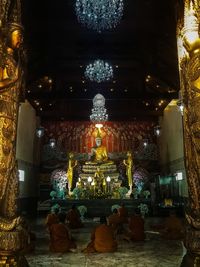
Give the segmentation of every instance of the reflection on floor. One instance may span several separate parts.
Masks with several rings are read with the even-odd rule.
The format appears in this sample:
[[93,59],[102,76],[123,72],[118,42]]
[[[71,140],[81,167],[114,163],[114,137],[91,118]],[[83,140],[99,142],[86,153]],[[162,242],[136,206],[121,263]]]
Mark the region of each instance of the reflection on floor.
[[118,251],[114,253],[98,254],[98,253],[86,255],[80,252],[86,245],[90,239],[91,229],[97,224],[89,220],[84,221],[85,227],[81,229],[71,231],[76,240],[78,247],[77,252],[73,253],[72,252],[64,254],[56,253],[50,253],[48,249],[48,234],[45,230],[43,225],[45,220],[40,220],[34,227],[37,237],[36,249],[34,253],[25,256],[26,257],[31,267],[82,267],[102,267],[109,267],[113,266],[118,267],[118,266],[123,267],[176,267],[180,266],[183,253],[182,245],[180,241],[165,241],[161,240],[158,234],[150,232],[148,230],[149,218],[146,223],[147,237],[145,242],[129,243],[127,241],[119,240]]

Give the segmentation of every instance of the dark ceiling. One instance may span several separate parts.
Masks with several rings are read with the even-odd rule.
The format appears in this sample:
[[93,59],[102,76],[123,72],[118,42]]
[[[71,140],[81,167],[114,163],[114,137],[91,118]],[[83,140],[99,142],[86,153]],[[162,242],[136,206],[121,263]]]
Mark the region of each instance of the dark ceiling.
[[[26,96],[43,119],[56,119],[77,120],[88,119],[92,109],[92,98],[98,93],[102,93],[106,99],[106,105],[110,120],[128,120],[140,117],[158,116],[162,114],[162,110],[172,98],[176,98],[179,87],[176,40],[175,1],[171,0],[164,1],[158,0],[124,0],[124,14],[120,24],[115,29],[99,34],[82,26],[77,20],[74,8],[76,0],[22,0],[23,23],[25,28],[25,41],[28,53],[27,89]],[[84,70],[87,64],[96,59],[104,59],[114,67],[114,77],[112,81],[99,84],[86,80],[84,76]]]

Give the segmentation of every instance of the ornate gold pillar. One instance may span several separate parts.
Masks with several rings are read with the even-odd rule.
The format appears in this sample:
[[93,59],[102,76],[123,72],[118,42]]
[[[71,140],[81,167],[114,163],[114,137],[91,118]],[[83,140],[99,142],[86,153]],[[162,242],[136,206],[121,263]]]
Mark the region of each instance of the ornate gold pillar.
[[184,15],[179,19],[177,27],[178,54],[179,62],[180,84],[184,107],[183,118],[184,139],[185,155],[185,161],[187,176],[189,195],[189,202],[186,208],[186,220],[187,222],[185,238],[184,242],[187,249],[187,253],[184,257],[181,266],[187,267],[194,266],[200,266],[200,40],[199,36],[200,16],[200,0],[184,0]]
[[20,216],[17,215],[17,206],[16,202],[18,195],[19,181],[17,164],[15,156],[16,154],[16,138],[19,103],[23,85],[23,55],[24,55],[22,47],[23,35],[23,29],[21,25],[21,15],[20,0],[5,0],[0,2],[0,266],[28,266],[27,262],[20,252],[27,244],[27,233],[23,226],[23,222]]

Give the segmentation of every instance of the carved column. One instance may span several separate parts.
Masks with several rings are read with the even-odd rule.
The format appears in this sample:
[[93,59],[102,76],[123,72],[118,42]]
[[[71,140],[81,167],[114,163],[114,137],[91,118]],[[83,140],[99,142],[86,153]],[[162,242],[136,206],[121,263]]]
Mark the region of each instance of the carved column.
[[24,257],[19,253],[27,244],[27,233],[23,226],[23,222],[21,217],[17,216],[17,207],[16,200],[18,196],[19,181],[17,164],[15,156],[16,152],[16,141],[17,123],[19,104],[23,82],[23,51],[22,47],[23,35],[23,29],[20,22],[21,15],[20,2],[19,0],[0,1],[0,84],[0,266],[21,266],[26,267],[28,265]]
[[184,256],[181,267],[200,266],[200,44],[199,31],[200,19],[199,6],[200,0],[184,0],[184,15],[179,20],[177,29],[178,51],[179,65],[181,92],[184,106],[183,119],[184,138],[185,156],[185,161],[187,176],[189,195],[189,202],[186,208],[186,220],[187,222],[185,238],[184,242],[187,249],[187,254]]

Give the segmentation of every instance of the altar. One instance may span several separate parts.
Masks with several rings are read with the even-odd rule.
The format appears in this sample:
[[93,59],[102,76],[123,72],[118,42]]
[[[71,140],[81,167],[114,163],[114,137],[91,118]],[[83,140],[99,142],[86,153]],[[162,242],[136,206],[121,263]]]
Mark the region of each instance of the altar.
[[[74,203],[77,207],[81,206],[85,206],[87,208],[87,212],[85,216],[86,218],[90,218],[99,217],[103,215],[108,216],[112,213],[112,206],[115,205],[121,206],[122,200],[118,199],[96,199],[92,200],[84,199],[77,200],[73,199],[68,199],[66,200],[53,200],[49,201],[49,205],[52,206],[55,204],[59,204],[62,210],[65,211],[69,210]],[[133,214],[135,208],[136,208],[142,203],[147,205],[149,209],[149,214],[151,211],[151,203],[150,199],[123,199],[123,203],[128,211],[128,214],[131,215]]]

